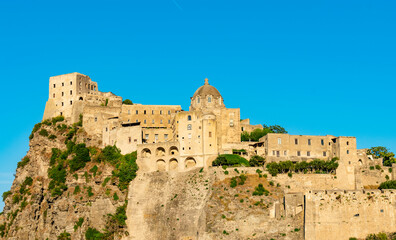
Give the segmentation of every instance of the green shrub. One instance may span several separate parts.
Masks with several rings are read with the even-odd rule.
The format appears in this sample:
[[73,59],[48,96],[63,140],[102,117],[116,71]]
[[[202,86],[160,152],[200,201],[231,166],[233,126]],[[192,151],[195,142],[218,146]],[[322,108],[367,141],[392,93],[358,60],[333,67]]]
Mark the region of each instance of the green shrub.
[[110,177],[106,177],[103,183],[102,182],[102,187],[105,187],[110,180],[111,178]]
[[263,124],[263,129],[256,129],[249,133],[245,131],[241,134],[241,141],[259,141],[260,138],[268,134],[269,133],[287,133],[287,131],[282,127],[278,125],[266,126],[268,125]]
[[212,163],[212,166],[235,166],[233,167],[242,166],[250,166],[249,161],[242,157],[238,155],[230,154],[221,154],[223,155],[219,155]]
[[42,124],[41,123],[37,123],[37,125],[36,123],[29,137],[30,140],[32,140],[34,136],[35,131],[36,132],[41,128]]
[[375,167],[377,170],[381,170],[381,169],[380,165],[375,165]]
[[3,192],[2,197],[3,199],[3,203],[8,197],[8,196],[12,195],[12,192],[10,191],[5,191],[7,192]]
[[264,195],[267,196],[269,195],[269,191],[265,189],[261,183],[256,187],[255,186],[255,191],[253,192],[253,196],[260,196]]
[[114,193],[113,195],[113,199],[114,201],[118,201],[119,199],[118,195],[116,194],[118,193]]
[[30,177],[26,177],[23,183],[21,184],[19,192],[21,193],[19,194],[23,194],[22,195],[26,193],[26,188],[27,186],[31,186],[33,183],[33,179]]
[[389,173],[392,173],[392,168],[388,168]]
[[61,124],[57,126],[57,129],[62,132],[66,130],[67,129],[67,125],[65,124]]
[[115,146],[106,146],[99,155],[98,157],[98,161],[101,162],[108,162],[114,164],[116,164],[122,156],[121,151]]
[[57,240],[71,240],[71,236],[70,233],[69,233],[65,231],[64,232],[60,234],[57,238]]
[[388,238],[386,234],[384,233],[380,233],[376,234],[371,234],[366,237],[366,240],[388,240]]
[[21,194],[14,194],[12,199],[12,203],[14,204],[18,204],[22,198],[20,195]]
[[46,129],[42,129],[39,131],[39,135],[41,136],[48,137],[49,135],[48,131]]
[[120,226],[126,226],[126,220],[127,218],[126,213],[126,209],[127,205],[125,204],[116,209],[116,212],[114,216],[113,214],[113,219],[115,219]]
[[21,201],[21,206],[20,207],[22,211],[28,204],[29,203],[25,200],[27,200],[26,196],[22,202]]
[[267,169],[272,176],[275,176],[280,173],[285,173],[294,172],[296,173],[301,172],[305,173],[309,172],[314,173],[334,173],[339,166],[338,162],[338,158],[334,158],[330,160],[325,160],[315,159],[309,162],[304,161],[296,163],[290,161],[272,162],[265,165]]
[[92,197],[94,194],[92,192],[92,188],[90,185],[87,190],[88,196],[88,197]]
[[350,237],[349,240],[356,240],[358,239],[354,237]]
[[85,236],[86,240],[100,240],[104,239],[104,234],[98,231],[97,229],[93,228],[88,228],[88,229],[85,234]]
[[52,134],[48,137],[50,140],[53,140],[57,138],[58,137]]
[[374,166],[370,166],[369,168],[370,170],[374,170]]
[[250,166],[254,167],[255,166],[264,166],[265,160],[266,159],[260,156],[256,155],[251,157],[249,162]]
[[94,174],[92,175],[95,177],[98,170],[98,169],[97,165],[95,165],[88,171]]
[[55,197],[60,195],[64,192],[63,191],[67,189],[67,186],[65,185],[67,172],[66,171],[63,165],[64,164],[59,163],[58,165],[51,167],[48,171],[48,175],[51,180],[49,184],[48,188],[51,192],[51,196]]
[[118,188],[119,186],[120,190],[124,190],[128,188],[130,182],[136,177],[136,173],[138,169],[138,165],[136,163],[137,156],[135,151],[134,153],[127,154],[119,159],[119,163],[117,165],[116,163],[116,168],[113,172],[114,177],[118,177],[119,181]]
[[292,177],[292,173],[290,172],[289,171],[288,175],[291,179]]
[[72,160],[69,161],[69,165],[71,173],[72,172],[74,172],[85,167],[87,161],[88,163],[91,159],[89,154],[89,150],[84,143],[80,143],[82,144],[78,144],[73,147],[73,153],[75,153],[75,155]]
[[386,181],[380,184],[379,189],[396,189],[396,180],[388,180],[390,181]]
[[125,99],[122,103],[122,104],[129,105],[133,105],[133,102],[129,99]]
[[25,156],[21,161],[17,163],[17,168],[22,168],[28,164],[30,160],[31,159],[27,156]]
[[73,194],[75,195],[81,192],[81,190],[79,186],[77,185],[74,189]]
[[237,186],[237,182],[236,177],[232,177],[234,178],[231,178],[230,185],[230,187],[235,188]]
[[75,224],[74,227],[74,231],[77,231],[78,228],[81,227],[84,221],[84,218],[82,217],[81,216]]
[[57,122],[61,122],[64,121],[64,116],[58,116],[53,118],[52,119],[52,124],[55,125],[56,125]]
[[4,223],[0,225],[0,237],[4,237],[4,236],[6,232],[6,225],[7,227],[6,223]]

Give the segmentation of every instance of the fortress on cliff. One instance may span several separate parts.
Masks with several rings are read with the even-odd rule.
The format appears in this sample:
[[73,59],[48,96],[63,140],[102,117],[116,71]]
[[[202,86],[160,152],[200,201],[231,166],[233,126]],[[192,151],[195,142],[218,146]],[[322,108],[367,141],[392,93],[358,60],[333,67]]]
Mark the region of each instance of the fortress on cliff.
[[[304,231],[304,239],[347,239],[353,235],[362,238],[371,233],[396,232],[396,195],[393,190],[379,190],[378,185],[386,180],[396,180],[396,163],[391,167],[383,166],[382,160],[367,154],[367,149],[356,149],[356,137],[334,136],[316,136],[269,133],[256,142],[241,141],[241,133],[252,131],[263,126],[250,124],[249,119],[240,120],[240,108],[227,108],[220,92],[205,79],[204,84],[196,90],[191,99],[189,110],[184,112],[179,105],[146,105],[123,102],[123,98],[110,92],[100,92],[97,83],[92,81],[88,76],[78,73],[72,73],[51,77],[49,83],[49,96],[45,109],[43,120],[62,115],[70,123],[75,123],[83,119],[83,129],[96,146],[103,147],[115,144],[123,154],[137,151],[137,161],[140,173],[151,173],[159,171],[183,173],[195,168],[202,168],[215,173],[215,169],[210,169],[214,160],[221,154],[239,154],[246,158],[258,155],[265,158],[266,163],[272,162],[291,161],[295,163],[317,159],[328,160],[338,158],[338,168],[334,174],[294,174],[292,178],[281,174],[276,177],[276,182],[284,187],[285,196],[274,205],[268,218],[280,221],[285,217],[302,216]],[[134,226],[132,221],[132,233],[140,231],[141,225]],[[134,184],[147,184],[142,181],[136,180]],[[245,173],[256,171],[249,167]],[[140,205],[136,205],[136,212],[141,210]]]

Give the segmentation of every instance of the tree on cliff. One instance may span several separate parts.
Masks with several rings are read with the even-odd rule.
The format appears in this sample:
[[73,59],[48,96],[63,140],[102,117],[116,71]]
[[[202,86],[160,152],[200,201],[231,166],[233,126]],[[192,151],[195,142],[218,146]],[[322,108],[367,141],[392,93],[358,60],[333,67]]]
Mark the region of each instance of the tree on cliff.
[[259,141],[260,138],[268,134],[269,133],[288,133],[284,128],[278,125],[272,125],[268,126],[264,124],[263,125],[263,129],[256,129],[249,133],[245,131],[241,134],[241,141]]
[[125,99],[122,103],[126,105],[133,105],[133,102],[129,99]]
[[367,155],[373,155],[375,159],[376,158],[383,158],[383,165],[386,166],[390,166],[393,164],[391,163],[396,163],[395,153],[389,151],[388,148],[380,146],[377,147],[373,147],[367,150]]

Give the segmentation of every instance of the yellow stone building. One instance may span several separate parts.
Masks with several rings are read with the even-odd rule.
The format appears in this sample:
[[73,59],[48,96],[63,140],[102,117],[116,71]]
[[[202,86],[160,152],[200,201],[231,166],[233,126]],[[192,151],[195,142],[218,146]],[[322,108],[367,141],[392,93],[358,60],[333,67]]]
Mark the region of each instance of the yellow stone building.
[[240,120],[240,108],[227,108],[220,92],[205,79],[204,84],[196,90],[191,99],[189,111],[183,111],[180,105],[145,105],[139,104],[127,105],[122,103],[122,98],[110,92],[106,93],[99,91],[98,84],[85,75],[77,73],[72,73],[49,78],[49,95],[44,114],[44,119],[62,115],[71,123],[77,122],[83,115],[83,126],[85,131],[103,147],[110,145],[116,145],[124,155],[133,151],[138,151],[138,161],[141,171],[184,171],[194,167],[208,167],[219,154],[232,154],[235,149],[244,149],[244,157],[248,158],[255,155],[263,156],[268,161],[277,161],[290,160],[294,162],[315,159],[329,159],[336,157],[342,159],[341,164],[346,174],[353,173],[353,166],[357,166],[365,156],[358,158],[356,146],[356,139],[352,137],[314,136],[279,134],[269,134],[261,138],[259,142],[241,142],[241,135],[242,131],[250,132],[258,128],[262,129],[262,125],[251,125],[249,119]]

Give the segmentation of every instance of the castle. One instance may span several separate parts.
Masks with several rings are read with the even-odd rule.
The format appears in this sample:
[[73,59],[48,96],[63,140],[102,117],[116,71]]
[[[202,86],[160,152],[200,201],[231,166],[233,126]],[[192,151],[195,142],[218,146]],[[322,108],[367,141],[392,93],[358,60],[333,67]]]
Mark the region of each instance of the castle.
[[[382,159],[376,159],[367,154],[367,149],[356,149],[356,137],[334,136],[316,136],[269,133],[256,142],[241,142],[241,132],[251,132],[258,128],[264,128],[260,125],[251,125],[249,119],[240,120],[240,108],[231,109],[225,106],[223,97],[218,90],[205,79],[204,85],[197,89],[191,98],[189,111],[183,111],[179,105],[145,105],[123,102],[122,98],[110,92],[106,93],[98,91],[98,84],[85,75],[77,73],[72,73],[49,78],[49,98],[46,104],[43,120],[62,115],[70,123],[77,123],[82,115],[84,131],[102,147],[115,144],[123,154],[137,151],[137,160],[139,171],[145,173],[161,171],[170,172],[185,172],[194,168],[208,169],[219,154],[239,154],[247,158],[257,155],[265,158],[267,162],[277,162],[289,160],[293,162],[310,161],[314,159],[330,160],[336,157],[339,159],[336,174],[295,174],[293,178],[283,175],[276,177],[277,183],[286,187],[284,199],[275,205],[270,218],[282,219],[286,215],[295,215],[303,213],[304,239],[344,239],[348,236],[364,237],[368,234],[383,231],[395,231],[396,198],[393,190],[378,190],[378,185],[387,179],[396,180],[396,163],[388,169],[382,164]],[[248,168],[247,172],[256,170]]]
[[[365,158],[358,159],[358,155],[356,147],[356,139],[352,137],[316,136],[297,136],[286,134],[269,134],[261,138],[259,142],[241,142],[241,135],[242,131],[250,132],[257,128],[262,128],[262,125],[250,125],[249,119],[240,120],[240,108],[227,108],[220,92],[205,79],[204,85],[197,89],[191,98],[189,111],[183,111],[180,105],[159,105],[123,104],[122,98],[111,93],[106,93],[98,91],[98,84],[85,75],[77,73],[71,73],[50,78],[49,89],[49,98],[46,104],[43,120],[61,115],[67,120],[73,123],[77,122],[82,114],[84,130],[90,135],[99,138],[102,147],[115,144],[123,154],[137,151],[141,169],[146,172],[155,171],[184,171],[192,167],[208,167],[219,154],[232,154],[234,149],[243,149],[246,156],[260,155],[271,161],[291,160],[295,162],[304,160],[317,159],[329,159],[337,157],[352,167],[363,163]],[[345,171],[353,171],[345,165]]]

